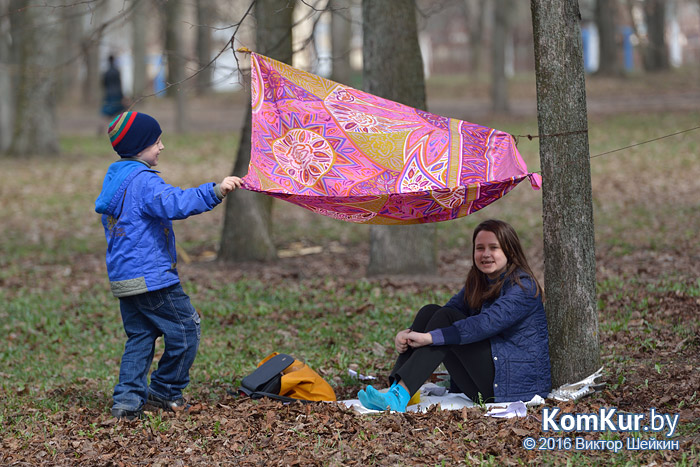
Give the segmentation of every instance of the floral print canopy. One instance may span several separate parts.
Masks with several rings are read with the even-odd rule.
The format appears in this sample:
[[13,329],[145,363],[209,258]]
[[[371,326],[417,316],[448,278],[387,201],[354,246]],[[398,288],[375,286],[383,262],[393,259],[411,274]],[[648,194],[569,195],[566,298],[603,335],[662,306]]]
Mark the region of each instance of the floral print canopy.
[[264,56],[251,53],[252,140],[250,169],[243,179],[245,188],[277,197],[323,215],[351,222],[373,224],[408,224],[446,221],[473,213],[502,197],[528,176],[534,189],[541,187],[540,175],[528,172],[511,135],[497,130],[455,119],[440,116],[372,95],[297,69]]

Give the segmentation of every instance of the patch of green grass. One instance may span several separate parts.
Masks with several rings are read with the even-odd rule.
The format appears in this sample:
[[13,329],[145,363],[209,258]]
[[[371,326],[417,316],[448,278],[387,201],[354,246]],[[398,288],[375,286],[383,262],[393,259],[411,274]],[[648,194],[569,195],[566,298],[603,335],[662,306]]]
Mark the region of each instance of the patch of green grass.
[[[88,281],[80,274],[81,262],[103,261],[105,243],[99,216],[92,211],[106,168],[115,157],[105,138],[68,136],[61,141],[63,153],[59,158],[33,158],[31,162],[4,159],[0,179],[3,207],[0,214],[0,316],[4,338],[0,348],[0,435],[26,440],[37,423],[50,433],[53,416],[70,407],[88,407],[108,411],[125,339],[119,315],[118,301],[110,294],[105,271]],[[441,287],[384,288],[373,280],[348,280],[329,276],[266,282],[252,279],[224,280],[214,286],[185,281],[183,285],[202,316],[202,340],[186,396],[205,401],[217,401],[271,351],[285,352],[305,361],[340,390],[359,384],[347,376],[347,368],[355,363],[363,374],[385,376],[393,362],[393,338],[396,330],[408,324],[419,307],[430,302],[443,303],[456,291]],[[641,253],[662,254],[693,246],[700,223],[696,198],[699,176],[697,135],[688,134],[591,160],[596,246],[602,252],[618,258]],[[669,273],[652,281],[612,275],[597,283],[602,332],[626,332],[633,315],[647,321],[635,345],[652,355],[657,349],[658,322],[652,319],[654,305],[645,294],[676,294],[700,298],[700,280]],[[542,197],[524,181],[502,200],[468,217],[436,225],[438,250],[459,249],[469,261],[472,229],[480,222],[491,217],[504,219],[515,226],[527,251],[542,251]],[[185,187],[220,179],[232,171],[238,135],[167,135],[159,169],[167,182]],[[362,245],[369,241],[369,226],[345,223],[310,213],[287,203],[275,201],[273,237],[279,248],[294,242],[315,245]],[[609,117],[590,121],[591,155],[698,124],[700,113],[658,115],[651,121],[643,115]],[[179,243],[187,249],[217,251],[224,209],[219,209],[175,225]],[[536,120],[482,122],[516,135],[536,134]],[[531,170],[539,170],[538,141],[521,138],[518,148]],[[55,180],[50,197],[36,196],[33,182],[45,179]],[[698,323],[674,323],[673,332],[690,340]],[[629,357],[603,348],[603,359],[622,368]],[[173,429],[157,415],[143,422],[154,432]],[[623,371],[611,375],[611,391],[624,390],[627,380]],[[566,461],[572,465],[593,465],[587,454],[575,454]],[[468,463],[499,464],[499,458],[487,456],[464,459]],[[80,427],[83,437],[97,436],[101,427],[88,424]],[[697,424],[680,424],[679,433],[696,434]],[[670,367],[660,361],[654,373],[665,376]],[[544,463],[561,464],[561,457],[543,457]],[[625,465],[624,459],[609,458],[616,465]],[[224,432],[213,426],[215,436]],[[159,339],[157,353],[164,348]]]
[[408,325],[415,311],[427,301],[445,302],[450,293],[433,291],[420,295],[405,293],[382,293],[372,283],[362,280],[337,288],[335,284],[323,279],[316,279],[304,284],[290,283],[287,287],[271,289],[259,281],[243,281],[222,285],[221,289],[202,291],[202,295],[192,294],[195,305],[203,315],[202,324],[203,342],[192,379],[206,378],[204,371],[221,365],[217,371],[219,377],[230,382],[250,372],[258,361],[273,351],[288,353],[305,361],[314,368],[320,368],[333,374],[345,374],[349,364],[356,363],[366,372],[375,370],[368,367],[369,362],[376,360],[376,354],[363,355],[353,351],[358,346],[364,349],[373,349],[378,345],[386,349],[388,365],[394,333],[397,329]]
[[697,278],[694,282],[688,281],[679,281],[669,277],[661,277],[659,281],[656,281],[647,285],[647,291],[651,293],[665,293],[669,292],[687,295],[691,297],[700,297],[700,278]]

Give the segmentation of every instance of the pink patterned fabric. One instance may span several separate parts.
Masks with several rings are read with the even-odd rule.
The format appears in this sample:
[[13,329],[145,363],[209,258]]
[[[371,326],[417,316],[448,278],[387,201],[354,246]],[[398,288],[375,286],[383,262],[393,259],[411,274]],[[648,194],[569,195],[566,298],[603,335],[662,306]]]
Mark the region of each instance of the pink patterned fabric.
[[252,138],[251,162],[243,187],[288,201],[320,214],[347,221],[372,224],[410,224],[450,220],[478,211],[506,194],[527,176],[537,190],[542,182],[537,174],[529,173],[509,134],[467,122],[436,115],[372,95],[294,68],[253,52],[251,56]]

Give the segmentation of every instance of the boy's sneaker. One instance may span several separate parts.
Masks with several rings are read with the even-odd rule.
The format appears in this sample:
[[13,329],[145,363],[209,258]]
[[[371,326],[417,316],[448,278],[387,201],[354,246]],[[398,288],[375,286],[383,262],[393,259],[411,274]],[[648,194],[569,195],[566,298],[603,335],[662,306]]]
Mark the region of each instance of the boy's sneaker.
[[119,420],[123,420],[132,421],[136,419],[143,419],[143,412],[141,409],[137,410],[128,410],[115,408],[111,408],[111,415]]
[[175,412],[187,410],[190,406],[182,397],[174,400],[167,400],[159,397],[149,392],[147,403],[155,407]]

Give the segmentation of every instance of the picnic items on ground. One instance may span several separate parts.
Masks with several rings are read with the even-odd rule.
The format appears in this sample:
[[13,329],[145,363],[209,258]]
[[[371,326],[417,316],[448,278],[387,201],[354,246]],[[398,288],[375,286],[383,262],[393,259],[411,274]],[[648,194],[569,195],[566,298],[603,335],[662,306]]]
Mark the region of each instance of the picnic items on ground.
[[276,197],[329,217],[357,223],[397,225],[445,221],[473,213],[504,196],[527,177],[535,190],[541,187],[541,177],[536,173],[529,172],[510,134],[468,122],[440,116],[372,95],[297,69],[259,54],[251,53],[251,95],[252,115],[251,160],[247,175],[242,179],[244,188]]
[[329,383],[325,381],[322,377],[306,364],[286,354],[281,354],[274,352],[260,362],[257,369],[242,380],[239,392],[254,398],[267,397],[288,402],[297,401],[336,401],[336,395]]
[[605,385],[605,382],[597,383],[596,379],[602,376],[603,366],[594,373],[580,381],[575,383],[565,384],[556,389],[552,390],[548,396],[548,398],[560,401],[573,401],[602,389]]

